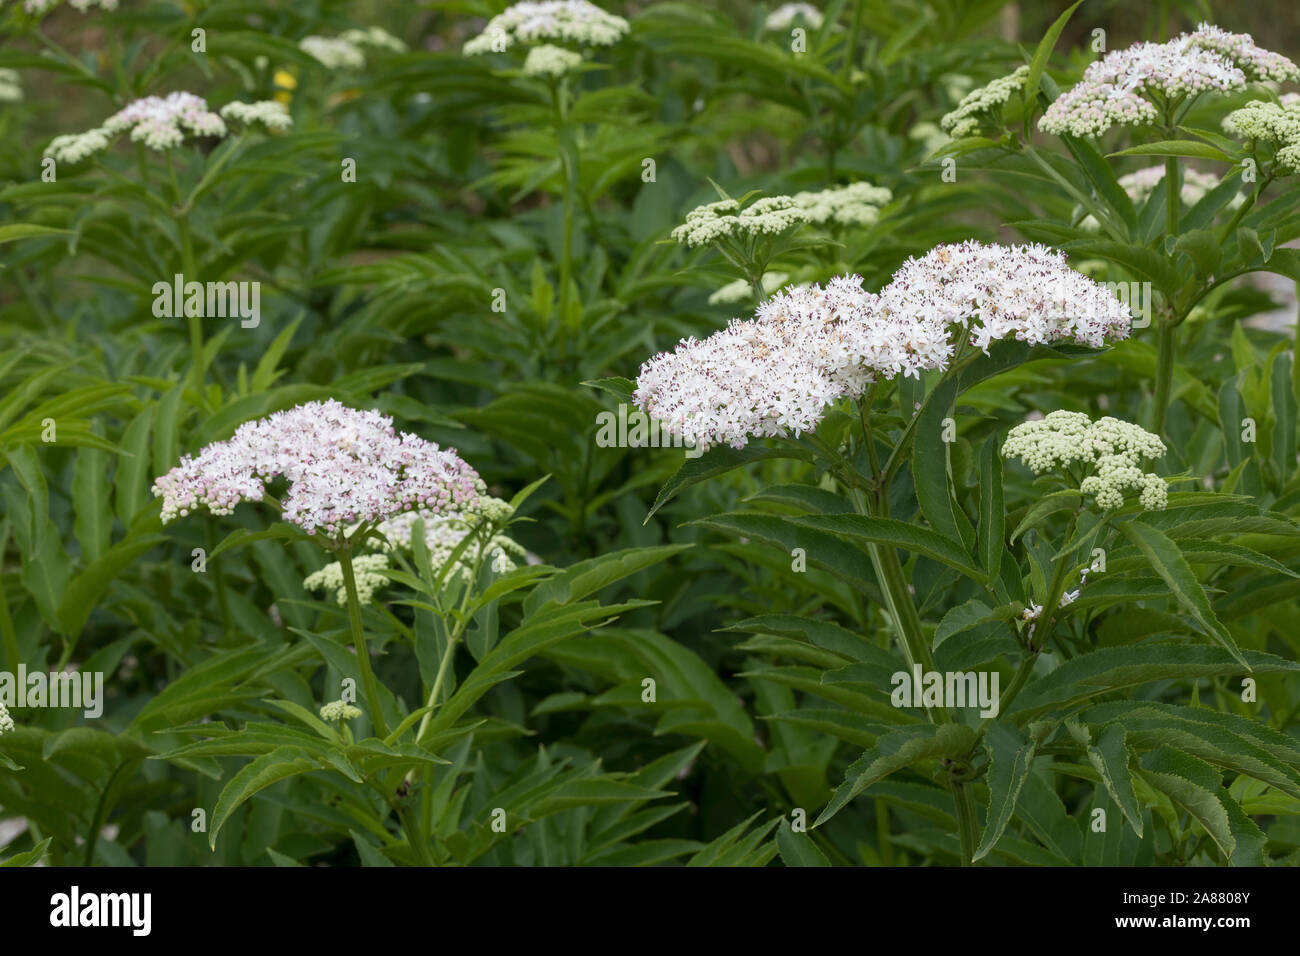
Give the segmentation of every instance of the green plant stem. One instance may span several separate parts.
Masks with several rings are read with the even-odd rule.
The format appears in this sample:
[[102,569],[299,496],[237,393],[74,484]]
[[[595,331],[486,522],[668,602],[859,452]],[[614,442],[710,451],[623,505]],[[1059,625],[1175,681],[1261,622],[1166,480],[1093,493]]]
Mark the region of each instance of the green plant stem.
[[[1152,415],[1152,431],[1159,435],[1163,432],[1170,395],[1176,345],[1175,321],[1173,303],[1170,303],[1168,314],[1157,319],[1158,329],[1156,378]],[[1177,158],[1170,156],[1165,158],[1166,224],[1166,240],[1177,237],[1179,220],[1179,187]],[[1175,134],[1172,130],[1168,133],[1172,139]]]
[[961,848],[961,866],[972,866],[976,847],[977,820],[971,786],[969,782],[950,778],[949,785],[953,796]]
[[346,590],[349,623],[364,689],[370,711],[371,721],[379,738],[388,737],[389,730],[383,714],[378,683],[372,670],[367,643],[362,625],[359,599],[352,562],[351,547],[346,545],[337,551]]
[[1170,398],[1176,347],[1176,327],[1172,321],[1161,318],[1157,320],[1158,328],[1156,379],[1151,422],[1151,431],[1159,436],[1163,433],[1168,405]]
[[577,171],[576,143],[569,121],[565,85],[566,81],[562,80],[552,88],[556,119],[556,133],[564,179],[562,248],[559,275],[559,320],[567,338],[570,330],[567,325],[570,305],[570,285],[571,281],[573,232]]
[[427,840],[420,825],[419,814],[414,812],[414,808],[399,796],[393,805],[411,846],[422,866],[433,867],[437,865],[431,854]]

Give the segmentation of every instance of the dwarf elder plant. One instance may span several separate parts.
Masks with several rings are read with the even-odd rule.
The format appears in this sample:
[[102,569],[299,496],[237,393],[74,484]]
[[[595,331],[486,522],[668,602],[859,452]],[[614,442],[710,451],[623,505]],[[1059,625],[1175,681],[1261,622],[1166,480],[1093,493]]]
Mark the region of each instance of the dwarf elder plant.
[[[391,5],[6,1],[0,10],[0,314],[0,861],[7,865],[1278,865],[1300,860],[1300,613],[1295,333],[1300,152],[1300,23],[1284,5],[1213,5],[1196,21],[1129,8],[906,0],[754,5],[493,0],[404,10]],[[99,700],[66,696],[101,677]]]

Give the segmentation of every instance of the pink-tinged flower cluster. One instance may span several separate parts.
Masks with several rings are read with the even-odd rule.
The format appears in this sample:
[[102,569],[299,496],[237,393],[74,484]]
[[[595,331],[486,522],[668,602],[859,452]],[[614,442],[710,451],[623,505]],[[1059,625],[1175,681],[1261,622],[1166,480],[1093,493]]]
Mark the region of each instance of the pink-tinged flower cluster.
[[672,353],[661,353],[641,366],[635,396],[638,404],[672,434],[704,450],[720,443],[743,449],[750,438],[795,435],[814,430],[828,405],[845,397],[857,399],[871,382],[946,368],[962,335],[985,352],[994,339],[1013,338],[1035,344],[1069,340],[1094,347],[1128,335],[1132,319],[1127,309],[1112,292],[1067,266],[1063,253],[1038,245],[1009,247],[971,242],[939,247],[904,264],[878,296],[862,289],[859,276],[839,276],[822,287],[787,288],[763,303],[752,320],[733,319],[727,327],[702,341],[688,337]]
[[191,93],[178,91],[164,97],[150,96],[132,102],[105,121],[102,128],[107,133],[115,135],[130,129],[132,141],[142,141],[150,148],[158,150],[176,147],[183,143],[187,131],[197,136],[225,136],[226,126],[219,114],[210,110],[205,100]]
[[1171,101],[1208,92],[1224,94],[1245,88],[1247,79],[1280,81],[1300,79],[1300,70],[1289,58],[1257,47],[1250,35],[1229,33],[1209,24],[1201,24],[1195,31],[1165,43],[1140,43],[1123,50],[1114,51],[1087,67],[1081,82],[1057,98],[1041,118],[1038,127],[1046,133],[1096,137],[1116,125],[1133,125],[1158,122],[1162,118],[1152,96]]
[[635,398],[639,405],[673,434],[703,450],[724,443],[742,449],[750,437],[768,437],[814,430],[827,405],[858,385],[864,360],[854,340],[867,327],[877,296],[861,289],[859,276],[842,276],[831,280],[824,290],[816,285],[782,291],[763,303],[753,320],[733,319],[726,328],[701,341],[689,337],[671,353],[661,353],[641,366]]
[[163,498],[162,518],[165,522],[203,506],[214,514],[229,514],[241,501],[261,501],[273,479],[284,479],[289,487],[283,498],[282,520],[301,526],[309,535],[319,530],[336,537],[358,522],[380,521],[417,507],[432,514],[472,511],[484,490],[482,479],[451,449],[444,449],[413,434],[396,432],[390,418],[375,411],[360,411],[330,400],[308,403],[241,425],[230,439],[208,445],[195,457],[188,456],[154,483],[153,494]]

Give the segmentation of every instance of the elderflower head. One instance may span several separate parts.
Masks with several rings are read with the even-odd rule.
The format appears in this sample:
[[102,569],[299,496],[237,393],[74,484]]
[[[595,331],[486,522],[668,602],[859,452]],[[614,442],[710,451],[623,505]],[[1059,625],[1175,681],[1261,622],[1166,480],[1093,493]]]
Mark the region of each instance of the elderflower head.
[[822,26],[823,16],[817,8],[807,2],[784,3],[767,15],[764,28],[768,31],[785,31],[794,25],[797,20],[810,29],[817,30]]
[[287,109],[282,103],[271,100],[248,103],[234,101],[220,108],[220,115],[225,119],[250,125],[258,122],[269,130],[285,130],[293,123]]
[[362,710],[340,699],[324,704],[319,710],[320,719],[331,722],[339,722],[359,718],[363,714]]
[[[85,13],[97,6],[106,12],[112,12],[118,8],[119,0],[70,0],[69,5],[78,12]],[[26,13],[33,16],[43,16],[59,4],[59,0],[24,0],[23,6]]]
[[671,353],[661,353],[643,364],[637,381],[636,400],[644,411],[685,444],[706,451],[717,443],[743,448],[751,437],[769,437],[813,431],[830,402],[859,397],[871,382],[946,368],[958,345],[954,331],[965,331],[973,345],[986,351],[993,340],[1011,337],[1035,344],[1069,340],[1095,347],[1128,334],[1132,317],[1114,294],[1066,265],[1064,254],[1041,246],[986,246],[973,241],[934,249],[924,257],[907,261],[878,295],[862,290],[860,276],[837,276],[823,289],[817,285],[782,291],[762,304],[753,320],[737,320],[703,341],[688,337]]
[[100,128],[81,133],[54,137],[44,153],[57,161],[76,162],[107,148],[113,137],[129,130],[131,139],[157,151],[161,151],[182,145],[187,135],[200,136],[224,136],[228,130],[221,116],[211,111],[204,99],[186,92],[174,92],[164,97],[151,96],[136,100],[108,118]]
[[772,196],[758,199],[742,210],[736,200],[727,199],[699,206],[688,213],[683,223],[672,230],[671,238],[692,247],[714,243],[733,238],[780,234],[809,220],[809,214],[790,196]]
[[[753,294],[753,287],[748,281],[742,278],[733,281],[723,286],[710,295],[708,301],[709,305],[730,304],[736,304],[746,302]],[[789,278],[788,274],[781,272],[767,272],[762,279],[762,287],[765,294],[770,294],[781,287]]]
[[1022,89],[1029,74],[1029,67],[1025,65],[1018,68],[1009,75],[998,78],[966,95],[954,110],[946,114],[940,121],[940,127],[955,139],[971,136],[978,132],[986,120],[1000,113],[1003,106]]
[[438,514],[473,510],[485,487],[475,471],[454,452],[416,436],[395,431],[391,418],[374,411],[360,411],[330,400],[306,403],[241,425],[230,439],[209,444],[196,457],[184,456],[179,464],[154,482],[153,495],[164,498],[161,517],[164,523],[204,505],[213,514],[229,514],[240,501],[263,501],[270,481],[281,477],[288,483],[281,518],[313,534],[320,529],[334,537],[354,523],[382,521],[417,507]]
[[880,208],[890,202],[893,193],[886,188],[873,186],[865,181],[842,186],[832,187],[816,192],[799,192],[792,197],[798,207],[806,214],[808,222],[818,225],[869,226],[878,222]]
[[341,37],[326,37],[313,35],[302,38],[299,42],[300,49],[331,70],[363,69],[366,63],[364,51],[355,43]]
[[986,353],[992,341],[1011,338],[1037,345],[1065,340],[1099,349],[1109,340],[1128,337],[1132,316],[1113,292],[1067,265],[1065,253],[1039,244],[1010,246],[969,241],[937,247],[922,257],[908,259],[881,292],[879,307],[892,322],[906,321],[923,369],[941,367],[953,353],[955,344],[948,339],[948,326],[968,326],[971,343]]
[[395,52],[404,52],[407,48],[403,41],[377,26],[371,26],[366,28],[345,30],[339,37],[344,41],[363,47],[367,46],[377,49],[383,49]]
[[22,100],[22,92],[17,71],[6,68],[0,68],[0,102],[18,102]]
[[583,58],[580,54],[549,44],[543,44],[530,49],[523,65],[523,70],[526,75],[534,77],[561,77],[574,70],[582,64]]
[[1142,461],[1162,458],[1168,449],[1160,438],[1136,425],[1107,416],[1094,422],[1084,413],[1057,410],[1040,419],[1025,422],[1012,428],[1002,447],[1003,458],[1020,460],[1037,475],[1049,471],[1079,470],[1090,473],[1081,480],[1079,492],[1095,496],[1096,505],[1105,511],[1122,507],[1125,491],[1138,491],[1141,508],[1148,510],[1164,510],[1168,499],[1167,485],[1159,475],[1142,471]]
[[15,724],[5,704],[0,701],[0,734],[11,732],[15,730]]
[[[1146,202],[1155,188],[1162,183],[1166,172],[1162,163],[1119,177],[1118,182],[1136,206]],[[1221,182],[1216,176],[1184,167],[1181,171],[1182,182],[1180,192],[1182,206],[1192,207]],[[1099,231],[1100,226],[1094,216],[1088,215],[1079,222],[1079,227],[1087,231]],[[1242,203],[1244,197],[1237,195],[1230,201],[1227,208],[1234,209]],[[1082,211],[1080,207],[1076,207],[1076,215]]]
[[634,397],[643,410],[687,446],[705,450],[719,443],[742,449],[751,437],[795,435],[814,430],[827,406],[858,386],[865,375],[858,372],[860,349],[853,342],[868,326],[877,296],[862,289],[860,276],[843,276],[830,280],[824,290],[816,284],[779,293],[761,305],[754,320],[733,319],[726,328],[701,341],[688,337],[672,353],[661,353],[642,364]]
[[517,43],[530,45],[540,42],[561,42],[585,46],[609,46],[619,42],[628,31],[630,25],[624,18],[610,14],[586,0],[525,0],[511,6],[488,22],[482,33],[465,44],[462,51],[468,56],[495,52],[503,52]]
[[[371,603],[375,593],[388,583],[388,577],[381,572],[388,566],[388,558],[382,554],[365,554],[353,558],[354,579],[359,601],[362,605]],[[347,605],[347,592],[341,563],[333,562],[305,578],[302,583],[304,590],[333,592],[337,603],[341,606]]]
[[1039,120],[1039,128],[1046,133],[1096,137],[1115,125],[1135,125],[1157,122],[1162,116],[1154,100],[1168,101],[1209,92],[1224,94],[1243,89],[1248,79],[1280,81],[1300,79],[1300,69],[1288,58],[1257,47],[1248,34],[1232,34],[1204,23],[1193,32],[1164,43],[1139,43],[1126,49],[1111,52],[1086,68],[1082,81],[1056,99]]
[[1258,144],[1266,144],[1274,149],[1277,162],[1286,171],[1292,173],[1300,171],[1300,94],[1285,94],[1279,103],[1253,101],[1230,113],[1223,121],[1223,128],[1231,134]]

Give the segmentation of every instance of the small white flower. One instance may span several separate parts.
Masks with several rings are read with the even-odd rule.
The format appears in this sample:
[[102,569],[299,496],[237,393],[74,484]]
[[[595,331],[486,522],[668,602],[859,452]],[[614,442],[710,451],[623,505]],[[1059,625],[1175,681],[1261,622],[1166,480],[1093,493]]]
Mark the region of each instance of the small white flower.
[[0,701],[0,734],[11,732],[15,730],[15,724],[5,704]]

